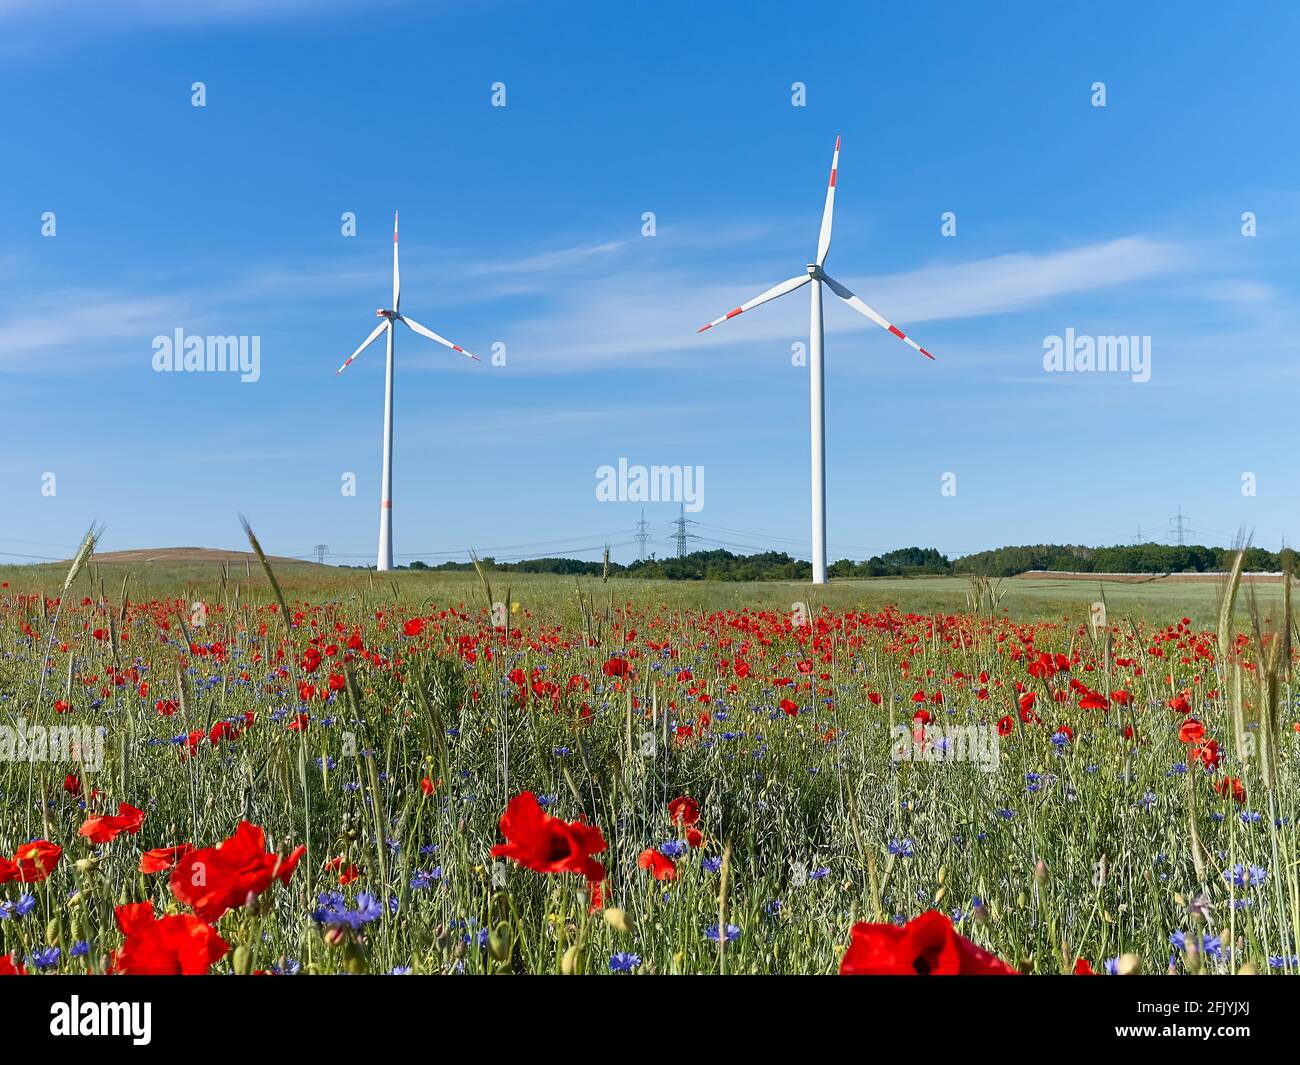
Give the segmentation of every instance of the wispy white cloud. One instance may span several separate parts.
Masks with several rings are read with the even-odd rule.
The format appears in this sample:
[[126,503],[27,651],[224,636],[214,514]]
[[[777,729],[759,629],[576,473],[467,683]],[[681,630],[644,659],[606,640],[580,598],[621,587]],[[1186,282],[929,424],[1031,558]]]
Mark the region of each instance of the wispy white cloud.
[[277,0],[274,4],[261,0],[123,0],[116,0],[109,6],[97,0],[0,0],[0,19],[36,16],[47,19],[75,16],[93,19],[101,17],[103,22],[121,29],[124,24],[171,25],[187,25],[234,21],[264,21],[362,6],[360,0]]
[[60,353],[59,369],[72,369],[93,361],[93,353],[101,351],[105,344],[127,340],[138,341],[141,357],[149,356],[151,339],[162,333],[169,333],[190,311],[190,301],[184,297],[168,296],[155,297],[82,291],[61,291],[34,311],[23,308],[11,317],[0,316],[0,364],[6,368],[39,372],[49,367],[45,354]]
[[[708,353],[733,345],[790,341],[806,335],[808,310],[807,294],[801,290],[700,337],[697,326],[781,280],[779,270],[740,284],[725,284],[653,266],[592,279],[578,289],[561,292],[546,310],[516,324],[512,332],[512,353],[530,370],[572,370],[587,366],[653,363],[670,354],[691,350]],[[869,277],[848,276],[840,280],[880,313],[902,325],[979,317],[1024,310],[1066,295],[1086,293],[1152,279],[1190,266],[1194,257],[1184,246],[1137,237],[1128,237],[1055,252],[1010,254],[962,263],[929,266],[897,274]],[[827,291],[826,330],[831,333],[875,329],[875,324],[845,308]]]

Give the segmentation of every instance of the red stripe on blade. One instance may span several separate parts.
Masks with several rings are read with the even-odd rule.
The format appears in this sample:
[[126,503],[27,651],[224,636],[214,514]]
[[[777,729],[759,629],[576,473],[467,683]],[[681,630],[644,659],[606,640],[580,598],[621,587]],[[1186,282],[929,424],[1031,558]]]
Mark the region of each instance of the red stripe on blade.
[[903,332],[893,325],[888,326],[889,331],[901,339],[906,339],[906,335]]
[[835,168],[833,168],[830,175],[829,187],[834,188],[836,184],[836,174],[837,172]]
[[742,307],[738,307],[727,313],[725,318],[729,319],[744,312],[743,311]]

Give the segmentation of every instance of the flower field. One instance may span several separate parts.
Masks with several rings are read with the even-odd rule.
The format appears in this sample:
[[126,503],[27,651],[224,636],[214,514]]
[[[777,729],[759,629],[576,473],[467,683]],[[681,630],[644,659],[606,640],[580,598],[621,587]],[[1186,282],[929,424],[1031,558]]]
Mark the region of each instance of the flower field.
[[1085,606],[1021,616],[979,598],[947,611],[863,604],[871,585],[838,586],[819,604],[798,586],[728,589],[763,605],[710,606],[708,588],[534,578],[514,585],[345,573],[326,579],[212,566],[163,590],[82,557],[69,577],[9,569],[0,594],[0,973],[462,974],[895,973],[1296,973],[1300,934],[1293,652],[1282,593],[1261,603],[1226,579],[1212,617],[1119,615],[1096,624]]

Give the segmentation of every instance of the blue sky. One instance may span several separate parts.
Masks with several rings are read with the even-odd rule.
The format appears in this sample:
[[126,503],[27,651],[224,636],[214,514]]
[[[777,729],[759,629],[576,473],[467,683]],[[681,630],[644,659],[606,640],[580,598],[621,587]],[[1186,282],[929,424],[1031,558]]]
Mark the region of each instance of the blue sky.
[[[813,258],[833,140],[844,136],[829,272],[939,356],[931,364],[826,293],[828,521],[831,559],[917,544],[956,554],[1007,543],[1165,540],[1176,509],[1192,517],[1190,539],[1220,543],[1244,524],[1265,547],[1300,537],[1300,497],[1295,492],[1300,141],[1294,136],[1300,18],[1292,5],[1182,5],[1177,16],[1110,3],[1046,14],[1039,5],[847,5],[822,14],[785,5],[286,2],[123,0],[113,17],[74,0],[0,0],[0,411],[0,557],[63,556],[94,518],[108,526],[103,548],[242,545],[236,511],[246,512],[270,552],[297,556],[327,542],[340,562],[374,559],[378,506],[384,351],[377,344],[339,378],[333,373],[389,302],[392,210],[401,209],[403,311],[475,352],[505,344],[506,365],[472,364],[407,332],[398,335],[394,528],[398,559],[556,553],[631,558],[639,504],[598,502],[595,468],[619,461],[705,468],[699,547],[782,548],[806,557],[808,533],[808,369],[791,364],[792,344],[808,339],[806,288],[700,336],[698,326],[790,275]],[[260,336],[262,377],[154,373],[152,339],[175,332]],[[1044,339],[1065,333],[1151,337],[1151,376],[1044,372]],[[677,507],[653,503],[646,512],[662,554]],[[492,83],[505,83],[507,107],[491,106]],[[55,212],[57,236],[42,237],[42,213]],[[1244,211],[1256,213],[1257,237],[1242,236]],[[193,82],[205,82],[206,107],[191,106]],[[957,214],[957,236],[940,233],[945,211]],[[791,106],[793,82],[806,85],[806,107]],[[356,212],[357,236],[340,234],[346,211]],[[357,475],[356,497],[340,493],[344,473]]]

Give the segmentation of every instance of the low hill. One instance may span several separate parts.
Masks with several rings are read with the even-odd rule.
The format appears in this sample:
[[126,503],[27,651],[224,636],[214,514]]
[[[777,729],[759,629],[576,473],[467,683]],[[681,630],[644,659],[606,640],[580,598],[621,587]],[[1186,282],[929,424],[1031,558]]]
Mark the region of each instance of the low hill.
[[[256,557],[252,552],[198,547],[173,547],[169,548],[140,549],[105,552],[96,551],[95,558],[96,563],[128,563],[135,564],[150,563],[169,564],[193,562],[244,562],[256,563]],[[312,564],[304,560],[281,556],[267,556],[273,564]]]

